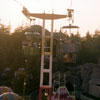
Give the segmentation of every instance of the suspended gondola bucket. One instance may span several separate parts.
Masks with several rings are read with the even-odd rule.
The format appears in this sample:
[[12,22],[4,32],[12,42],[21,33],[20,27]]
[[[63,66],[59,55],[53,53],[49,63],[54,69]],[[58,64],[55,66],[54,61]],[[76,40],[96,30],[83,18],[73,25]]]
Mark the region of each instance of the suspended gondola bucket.
[[79,42],[71,43],[72,42],[68,43],[64,43],[62,46],[63,51],[64,55],[64,62],[67,63],[75,63],[76,62],[77,54],[80,50],[81,46]]
[[68,52],[65,56],[64,54],[64,61],[65,63],[69,63],[73,62],[73,60],[72,55],[71,57],[69,53]]

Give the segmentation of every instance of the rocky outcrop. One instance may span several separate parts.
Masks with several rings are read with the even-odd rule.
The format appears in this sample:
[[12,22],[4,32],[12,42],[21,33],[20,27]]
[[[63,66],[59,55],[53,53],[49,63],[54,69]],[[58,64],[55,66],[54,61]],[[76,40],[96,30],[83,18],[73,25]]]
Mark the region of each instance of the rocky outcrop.
[[[66,80],[67,83],[69,81],[74,87],[76,98],[83,100],[96,100],[93,98],[100,98],[100,65],[90,63],[86,63],[86,64],[78,66],[72,67],[67,66],[67,72],[65,72]],[[86,95],[82,95],[85,93],[86,93]],[[100,100],[100,99],[96,99],[99,100]]]
[[80,72],[82,80],[82,84],[81,88],[86,92],[90,91],[89,90],[89,84],[90,76],[92,72],[93,68],[95,65],[90,63],[86,63],[88,64],[83,64],[85,65],[81,66],[81,68]]
[[89,82],[89,93],[93,95],[93,96],[100,97],[100,66],[95,66],[93,69],[93,71],[91,75],[91,80]]
[[[100,98],[100,66],[96,64],[88,63],[81,66],[80,74],[82,83],[80,87],[83,91],[84,92],[91,95],[92,96],[98,98]],[[92,100],[92,97],[91,99],[88,97],[82,95],[80,96],[81,100]]]
[[82,93],[80,96],[80,99],[83,100],[95,100],[93,99],[83,95]]

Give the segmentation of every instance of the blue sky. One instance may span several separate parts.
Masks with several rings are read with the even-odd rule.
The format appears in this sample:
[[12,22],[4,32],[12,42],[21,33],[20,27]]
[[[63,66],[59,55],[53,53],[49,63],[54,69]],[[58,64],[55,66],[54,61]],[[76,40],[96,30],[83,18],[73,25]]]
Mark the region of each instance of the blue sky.
[[[75,25],[81,26],[80,27],[80,32],[82,35],[86,35],[85,34],[88,30],[92,33],[94,33],[95,29],[100,29],[100,0],[72,0],[72,7],[75,11],[74,20],[75,18]],[[28,20],[25,17],[21,12],[22,8],[22,7],[13,0],[0,0],[0,19],[1,19],[0,23],[3,23],[7,25],[10,24],[12,25],[12,29],[13,29],[18,26],[22,24],[29,24]],[[42,13],[45,9],[45,12],[49,13],[53,12],[52,11],[53,8],[55,13],[63,14],[67,14],[67,10],[65,10],[69,7],[70,3],[70,0],[16,0],[18,1],[27,7],[30,12],[35,12]],[[61,27],[68,24],[67,19],[63,19],[55,21],[55,26],[54,24],[55,29],[59,30],[60,28]],[[36,24],[42,24],[42,21],[38,19],[36,20]],[[47,20],[46,28],[50,29],[50,24]]]

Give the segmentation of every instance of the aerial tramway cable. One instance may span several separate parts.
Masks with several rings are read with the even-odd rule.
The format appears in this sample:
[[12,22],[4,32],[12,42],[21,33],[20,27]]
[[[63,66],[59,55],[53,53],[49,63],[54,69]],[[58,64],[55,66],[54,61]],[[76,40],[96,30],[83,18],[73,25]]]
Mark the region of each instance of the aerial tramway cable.
[[34,21],[34,25],[35,25],[35,21],[36,19],[35,18],[31,18],[29,15],[29,12],[25,6],[16,0],[12,0],[14,1],[19,4],[19,5],[23,7],[22,13],[30,20],[30,25],[32,21]]
[[19,4],[20,6],[25,7],[25,6],[21,4],[21,3],[16,0],[12,0],[15,2]]
[[72,6],[72,0],[70,0],[70,10]]

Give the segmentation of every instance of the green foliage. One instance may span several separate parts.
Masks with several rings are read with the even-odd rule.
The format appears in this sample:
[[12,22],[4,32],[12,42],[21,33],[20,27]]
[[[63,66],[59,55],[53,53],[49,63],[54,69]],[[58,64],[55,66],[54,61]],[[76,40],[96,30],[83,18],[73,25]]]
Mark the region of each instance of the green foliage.
[[[22,94],[23,90],[23,84],[25,76],[21,74],[16,77],[15,76],[15,72],[18,71],[19,68],[24,68],[26,73],[29,76],[27,77],[26,94],[32,93],[31,92],[39,89],[40,67],[40,63],[41,57],[39,53],[39,55],[35,55],[30,57],[31,56],[26,57],[23,52],[22,47],[22,41],[25,40],[25,31],[39,32],[40,34],[42,31],[42,27],[37,25],[31,27],[31,29],[27,27],[28,28],[21,27],[17,28],[11,35],[10,31],[10,27],[6,27],[3,25],[1,25],[0,28],[0,74],[1,72],[0,76],[1,82],[0,80],[0,85],[4,85],[12,87],[14,90],[20,94]],[[89,31],[86,36],[87,37],[80,37],[80,35],[79,33],[75,35],[73,33],[70,38],[70,39],[74,41],[80,42],[81,44],[81,50],[79,53],[78,60],[78,64],[80,64],[88,62],[97,63],[98,57],[100,57],[100,31],[96,31],[94,35],[92,37],[89,33]],[[56,68],[56,64],[52,64],[55,65],[52,67],[56,70],[55,71],[58,69],[62,69],[62,67]],[[7,68],[11,69],[7,72],[5,72],[6,67]],[[63,66],[63,70],[66,70],[65,66],[64,68]],[[48,33],[50,32],[46,30],[47,34]],[[27,62],[25,62],[25,59],[27,59]],[[54,53],[56,52],[54,49]],[[56,46],[56,43],[55,44]]]

